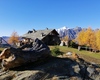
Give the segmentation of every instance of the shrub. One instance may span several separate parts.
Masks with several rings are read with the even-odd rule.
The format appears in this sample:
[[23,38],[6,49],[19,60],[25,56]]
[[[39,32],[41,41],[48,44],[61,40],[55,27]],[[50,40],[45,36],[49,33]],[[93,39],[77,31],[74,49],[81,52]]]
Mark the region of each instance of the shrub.
[[61,52],[60,51],[58,47],[55,47],[55,48],[51,50],[52,57],[53,56],[57,56],[63,53]]
[[69,46],[73,48],[77,48],[78,46],[78,44],[74,43],[76,42],[70,41]]

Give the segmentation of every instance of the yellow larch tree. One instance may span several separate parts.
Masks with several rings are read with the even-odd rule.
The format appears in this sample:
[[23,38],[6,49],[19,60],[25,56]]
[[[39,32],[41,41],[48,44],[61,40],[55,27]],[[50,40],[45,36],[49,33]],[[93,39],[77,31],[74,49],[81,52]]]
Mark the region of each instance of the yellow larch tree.
[[78,35],[76,39],[78,42],[78,43],[80,46],[85,45],[88,47],[89,47],[94,50],[98,49],[97,48],[96,43],[96,38],[95,31],[93,31],[90,27],[88,28],[86,29],[88,30],[82,30]]
[[93,38],[93,30],[89,27],[85,32],[84,38],[85,40],[85,44],[90,47],[91,47],[92,39],[90,38]]
[[84,41],[85,31],[83,29],[82,31],[78,33],[76,40],[80,46],[85,45],[85,39]]
[[100,30],[96,31],[96,41],[97,49],[100,50]]
[[94,51],[100,50],[100,29],[98,30],[94,30],[96,31],[92,30],[90,27],[85,30],[83,30],[80,32],[79,33],[77,36],[76,40],[80,46],[85,45],[90,48]]
[[90,37],[90,46],[93,50],[97,50],[96,40],[96,36],[95,31],[92,31]]
[[14,31],[11,36],[8,40],[8,43],[13,45],[16,46],[16,44],[19,40],[19,34],[18,36],[17,32]]

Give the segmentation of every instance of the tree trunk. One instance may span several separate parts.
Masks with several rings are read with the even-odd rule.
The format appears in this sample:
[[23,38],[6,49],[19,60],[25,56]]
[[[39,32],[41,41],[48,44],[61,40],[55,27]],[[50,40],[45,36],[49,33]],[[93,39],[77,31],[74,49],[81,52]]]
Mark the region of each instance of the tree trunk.
[[82,50],[81,49],[81,46],[78,46],[78,51]]

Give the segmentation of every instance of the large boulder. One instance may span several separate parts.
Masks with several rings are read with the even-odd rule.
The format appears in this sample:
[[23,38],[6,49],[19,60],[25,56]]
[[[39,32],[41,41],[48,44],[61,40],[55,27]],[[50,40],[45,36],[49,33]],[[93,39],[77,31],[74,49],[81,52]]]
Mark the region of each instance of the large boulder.
[[[37,61],[37,60],[44,59],[49,56],[50,56],[50,50],[48,46],[43,43],[43,42],[38,39],[36,39],[34,43],[31,48],[30,48],[27,50],[21,50],[24,48],[20,47],[22,48],[15,48],[9,47],[11,48],[6,48],[2,51],[0,55],[0,59],[2,60],[1,67],[2,65],[3,70],[7,70],[11,68],[12,68],[25,64]],[[29,45],[24,45],[24,47],[27,46]]]
[[54,57],[50,57],[46,59],[42,62],[38,62],[38,61],[33,64],[28,64],[24,66],[20,66],[9,70],[9,71],[0,72],[0,80],[100,80],[100,69],[97,65],[91,64],[81,59],[80,58],[78,62],[72,59],[68,58],[60,58]]

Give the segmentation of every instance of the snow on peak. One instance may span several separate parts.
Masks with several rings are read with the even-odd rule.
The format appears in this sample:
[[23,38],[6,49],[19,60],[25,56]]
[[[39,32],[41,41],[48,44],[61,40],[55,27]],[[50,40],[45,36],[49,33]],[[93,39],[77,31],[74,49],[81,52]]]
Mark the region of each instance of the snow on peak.
[[64,30],[70,29],[65,26],[59,29]]
[[63,27],[61,28],[63,29],[67,29],[67,27],[65,26]]

